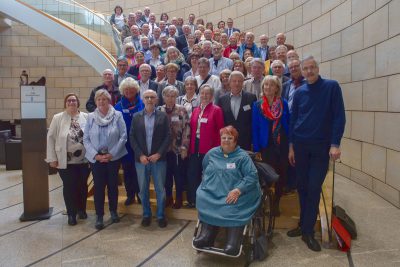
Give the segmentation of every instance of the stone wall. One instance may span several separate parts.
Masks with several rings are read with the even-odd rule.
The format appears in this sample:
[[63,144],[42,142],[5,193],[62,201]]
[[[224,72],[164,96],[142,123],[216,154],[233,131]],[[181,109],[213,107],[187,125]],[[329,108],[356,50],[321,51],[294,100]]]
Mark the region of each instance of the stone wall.
[[29,81],[37,81],[42,75],[46,77],[48,117],[50,120],[54,114],[60,112],[63,108],[63,98],[67,93],[74,92],[82,99],[88,98],[91,88],[100,84],[101,79],[95,70],[79,57],[54,41],[29,27],[19,23],[13,22],[11,28],[4,29],[0,34],[1,45],[0,52],[0,119],[5,120],[16,119],[20,119],[20,97],[19,78],[22,70],[26,70],[29,76]]
[[[270,36],[270,43],[275,43],[275,33],[286,32],[287,42],[293,44],[301,56],[312,55],[321,62],[320,71],[323,76],[338,80],[341,84],[345,101],[347,123],[342,146],[342,161],[335,167],[338,173],[368,188],[396,206],[400,207],[400,88],[400,49],[400,1],[375,0],[223,0],[120,0],[79,0],[91,9],[112,14],[113,7],[118,4],[124,7],[124,14],[148,6],[159,17],[160,12],[166,12],[171,16],[182,16],[187,19],[189,12],[214,23],[229,17],[235,19],[235,27],[253,31],[257,36],[264,33]],[[0,118],[17,118],[19,114],[18,78],[22,67],[27,65],[31,76],[47,75],[49,79],[53,78],[53,83],[49,83],[49,91],[53,90],[48,113],[61,109],[61,98],[65,92],[74,87],[79,88],[82,97],[87,96],[90,88],[98,83],[100,79],[89,66],[58,45],[44,37],[31,32],[28,27],[17,25],[17,30],[13,28],[2,33],[1,62],[0,78],[2,77],[0,111]]]

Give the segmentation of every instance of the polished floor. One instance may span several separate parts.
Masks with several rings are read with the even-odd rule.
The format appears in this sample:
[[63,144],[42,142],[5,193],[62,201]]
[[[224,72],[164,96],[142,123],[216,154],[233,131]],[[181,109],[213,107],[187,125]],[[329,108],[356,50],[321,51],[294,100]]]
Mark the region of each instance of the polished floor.
[[[23,213],[21,171],[7,171],[0,164],[0,266],[168,266],[244,266],[244,259],[230,259],[202,253],[198,254],[190,247],[195,222],[179,220],[170,220],[167,228],[159,229],[154,221],[150,228],[141,228],[140,218],[124,214],[121,223],[108,225],[103,231],[94,230],[94,213],[89,211],[89,219],[79,221],[77,226],[72,227],[67,225],[66,216],[61,213],[64,209],[61,181],[57,175],[49,176],[50,205],[54,208],[53,216],[47,221],[19,222],[19,216]],[[358,229],[358,240],[353,241],[351,254],[347,254],[335,249],[324,249],[319,254],[308,250],[300,238],[287,238],[285,231],[277,230],[274,235],[269,257],[262,262],[255,262],[250,266],[400,266],[400,210],[366,189],[342,177],[336,175],[335,186],[335,202],[345,208],[355,221]]]

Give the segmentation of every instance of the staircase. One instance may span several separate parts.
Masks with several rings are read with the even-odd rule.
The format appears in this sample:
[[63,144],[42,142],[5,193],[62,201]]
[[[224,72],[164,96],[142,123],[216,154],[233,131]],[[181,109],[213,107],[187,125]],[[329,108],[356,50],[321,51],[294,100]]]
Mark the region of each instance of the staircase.
[[116,58],[112,55],[117,49],[113,36],[114,32],[112,27],[106,19],[101,15],[97,14],[72,0],[44,0],[40,1],[32,0],[9,0],[5,1],[0,1],[0,15],[3,19],[1,24],[7,27],[7,18],[25,24],[59,43],[73,52],[84,60],[96,70],[100,74],[106,69],[114,69],[116,65]]

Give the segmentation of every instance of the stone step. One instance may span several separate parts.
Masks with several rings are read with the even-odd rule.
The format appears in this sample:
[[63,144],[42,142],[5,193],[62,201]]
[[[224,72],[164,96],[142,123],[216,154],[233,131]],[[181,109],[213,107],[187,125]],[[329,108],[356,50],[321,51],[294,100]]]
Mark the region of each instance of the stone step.
[[[298,223],[299,217],[299,207],[297,193],[293,193],[288,195],[284,195],[281,199],[280,206],[281,216],[276,218],[275,223],[275,229],[291,229],[296,227]],[[118,201],[118,212],[120,213],[137,215],[138,216],[142,216],[142,206],[136,203],[129,206],[125,206],[124,203],[126,199],[126,194],[125,189],[122,185],[118,188],[120,193]],[[167,218],[171,219],[175,219],[196,221],[198,217],[196,209],[189,209],[184,207],[179,209],[166,208],[166,214]],[[151,207],[153,216],[156,214],[156,202],[154,190],[149,190],[154,193],[154,197],[150,198]],[[87,203],[87,210],[95,210],[93,197],[89,197]],[[108,209],[108,205],[107,194],[104,207],[107,212]],[[318,224],[317,231],[319,228],[319,222]]]

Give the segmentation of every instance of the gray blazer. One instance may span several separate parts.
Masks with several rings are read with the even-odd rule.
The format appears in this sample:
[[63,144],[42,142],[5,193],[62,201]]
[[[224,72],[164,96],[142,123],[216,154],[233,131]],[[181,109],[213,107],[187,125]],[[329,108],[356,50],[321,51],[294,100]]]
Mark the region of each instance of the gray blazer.
[[144,119],[145,114],[145,110],[133,114],[130,132],[129,137],[131,145],[135,155],[135,161],[140,163],[140,156],[143,155],[149,156],[158,153],[162,156],[159,160],[166,160],[166,154],[170,144],[171,140],[171,135],[169,121],[167,115],[163,112],[155,109],[155,115],[154,128],[152,140],[151,151],[148,151],[146,140],[146,133]]
[[[127,152],[125,145],[127,141],[127,132],[125,123],[121,112],[115,110],[115,116],[113,120],[110,124],[106,126],[108,134],[107,141],[108,141],[109,153],[113,156],[111,162],[117,160],[124,156]],[[96,124],[93,113],[89,113],[88,117],[84,132],[84,136],[83,141],[86,151],[85,157],[92,163],[96,163],[95,156],[97,155],[100,148],[100,137],[99,139],[100,126]]]

